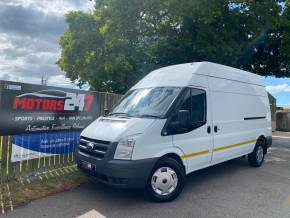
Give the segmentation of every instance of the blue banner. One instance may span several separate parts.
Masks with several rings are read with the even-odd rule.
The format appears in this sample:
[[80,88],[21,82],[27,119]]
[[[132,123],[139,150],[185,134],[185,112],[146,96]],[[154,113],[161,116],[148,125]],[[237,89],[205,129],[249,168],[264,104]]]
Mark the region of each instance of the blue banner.
[[75,152],[76,144],[77,146],[80,134],[80,131],[69,131],[65,132],[62,131],[58,132],[54,132],[40,133],[17,135],[13,135],[12,157],[12,161],[14,162],[23,160],[32,159],[39,157],[54,155],[58,154],[62,154]]

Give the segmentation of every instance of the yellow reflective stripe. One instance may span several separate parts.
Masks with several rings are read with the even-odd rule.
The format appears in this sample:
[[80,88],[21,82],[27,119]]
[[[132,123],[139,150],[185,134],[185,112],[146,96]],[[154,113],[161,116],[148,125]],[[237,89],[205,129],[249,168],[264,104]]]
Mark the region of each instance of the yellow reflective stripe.
[[187,154],[180,157],[182,158],[187,158],[200,155],[207,154],[209,153],[209,150],[206,150],[198,152]]
[[[248,141],[247,141],[235,144],[225,146],[217,147],[219,148],[214,148],[213,152],[214,151],[218,151],[225,150],[230,148],[237,147],[243,145],[253,143],[257,141],[255,140],[250,140]],[[181,156],[182,159],[201,155],[206,154],[210,153],[209,152],[209,150],[205,150],[203,151],[192,153],[186,154]]]
[[214,147],[214,151],[219,151],[231,148],[236,147],[247,144],[249,144],[257,141],[255,140],[249,140],[251,141],[247,141],[235,144],[224,146],[219,147],[215,148]]

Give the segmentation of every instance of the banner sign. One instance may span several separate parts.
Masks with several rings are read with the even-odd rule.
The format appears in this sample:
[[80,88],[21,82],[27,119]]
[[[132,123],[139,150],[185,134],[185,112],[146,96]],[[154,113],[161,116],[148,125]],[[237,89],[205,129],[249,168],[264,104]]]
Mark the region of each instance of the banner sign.
[[59,132],[37,133],[26,135],[17,135],[13,136],[12,146],[11,161],[15,162],[43,157],[50,156],[58,154],[63,154],[70,153],[74,152],[79,139],[80,131],[68,131],[66,132],[63,131]]
[[37,85],[18,83],[14,82],[0,81],[0,135],[10,135],[26,133],[45,132],[57,131],[80,130],[85,128],[89,124],[95,120],[99,114],[98,100],[98,95],[94,94],[95,93],[80,90],[59,88]]

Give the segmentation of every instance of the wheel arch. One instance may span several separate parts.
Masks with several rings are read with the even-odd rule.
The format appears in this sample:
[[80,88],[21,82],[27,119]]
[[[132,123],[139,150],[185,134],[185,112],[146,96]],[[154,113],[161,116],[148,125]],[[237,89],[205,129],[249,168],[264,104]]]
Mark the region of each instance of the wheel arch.
[[188,168],[186,159],[182,159],[181,157],[185,154],[180,149],[176,148],[171,148],[169,149],[163,150],[162,153],[158,153],[156,156],[158,157],[158,160],[160,160],[166,157],[169,157],[174,159],[183,166],[183,167],[185,171],[185,173],[187,172]]
[[263,145],[264,153],[266,154],[268,149],[267,146],[267,136],[266,138],[265,134],[262,134],[257,137],[257,141],[256,144],[259,140],[263,140],[264,141]]
[[168,157],[169,157],[175,160],[181,164],[185,171],[186,173],[186,167],[181,157],[175,153],[169,153],[164,155],[159,159],[162,159]]

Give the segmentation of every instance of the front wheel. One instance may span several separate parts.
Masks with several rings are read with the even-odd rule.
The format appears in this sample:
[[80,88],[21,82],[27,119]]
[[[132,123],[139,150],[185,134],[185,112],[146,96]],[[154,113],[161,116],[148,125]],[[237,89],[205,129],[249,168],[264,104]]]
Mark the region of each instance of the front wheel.
[[183,166],[179,162],[172,158],[168,157],[160,160],[153,169],[148,180],[146,188],[146,194],[153,200],[159,202],[165,202],[173,200],[180,194],[183,189],[185,180],[185,174]]
[[265,140],[261,139],[260,138],[257,142],[255,147],[253,151],[248,157],[249,164],[254,167],[259,167],[263,164],[265,156],[264,148],[265,144]]

